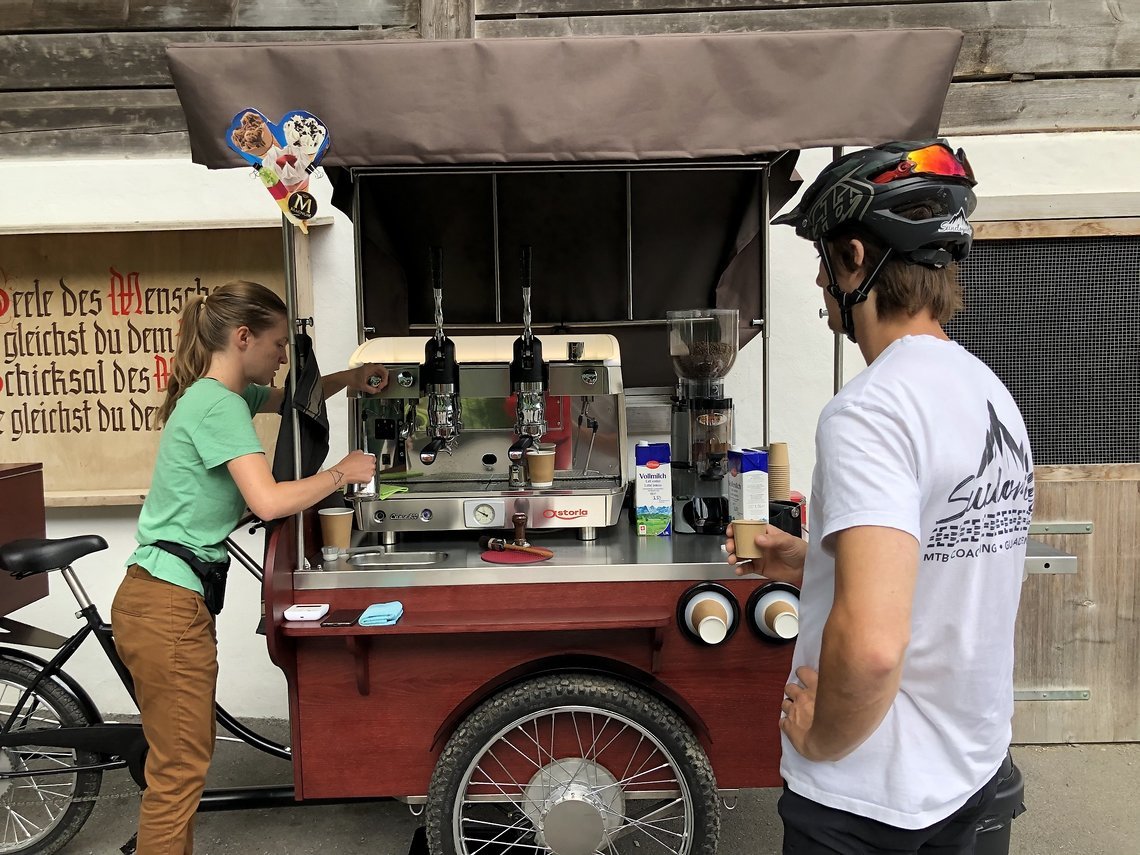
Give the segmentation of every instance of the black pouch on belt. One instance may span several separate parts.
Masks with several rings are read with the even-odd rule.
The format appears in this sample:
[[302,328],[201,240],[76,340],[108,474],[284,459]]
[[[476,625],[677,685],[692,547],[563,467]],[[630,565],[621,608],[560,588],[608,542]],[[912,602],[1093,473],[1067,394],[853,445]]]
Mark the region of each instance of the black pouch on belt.
[[185,546],[172,542],[160,540],[155,541],[152,545],[184,561],[201,581],[203,586],[205,604],[209,612],[216,617],[223,608],[226,583],[230,561],[228,556],[224,562],[208,562],[201,559]]

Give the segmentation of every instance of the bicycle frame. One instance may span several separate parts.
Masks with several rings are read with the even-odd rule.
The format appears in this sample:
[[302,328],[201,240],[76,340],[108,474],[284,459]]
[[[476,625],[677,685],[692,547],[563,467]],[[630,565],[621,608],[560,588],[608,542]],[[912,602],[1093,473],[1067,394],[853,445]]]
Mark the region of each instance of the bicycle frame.
[[[5,619],[9,639],[17,644],[58,649],[48,662],[15,649],[0,647],[0,657],[8,656],[36,668],[39,672],[33,682],[21,695],[7,719],[0,723],[0,748],[27,745],[85,750],[105,759],[93,764],[61,768],[58,774],[127,768],[140,787],[145,787],[144,765],[147,746],[141,725],[124,723],[104,724],[83,689],[62,669],[88,637],[94,635],[104,653],[132,700],[136,700],[133,681],[115,646],[111,625],[103,619],[76,576],[72,566],[67,566],[60,571],[80,607],[77,616],[84,624],[69,638]],[[13,731],[20,720],[30,699],[41,685],[52,679],[62,683],[98,723],[92,725],[44,730]],[[294,804],[294,787],[207,789],[200,804],[200,811],[256,808],[280,804]],[[260,751],[285,760],[293,758],[290,749],[250,729],[216,703],[215,712],[217,722],[241,741]],[[40,770],[33,772],[0,772],[0,780],[42,776],[46,773]],[[261,572],[247,554],[241,553],[238,560],[257,578]],[[50,742],[43,742],[50,732]]]

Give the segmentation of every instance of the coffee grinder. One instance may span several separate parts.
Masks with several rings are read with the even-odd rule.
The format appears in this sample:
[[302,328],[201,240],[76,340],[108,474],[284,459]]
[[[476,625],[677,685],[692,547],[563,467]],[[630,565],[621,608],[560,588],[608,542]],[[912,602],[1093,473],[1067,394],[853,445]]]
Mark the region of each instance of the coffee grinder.
[[723,534],[730,521],[727,496],[728,453],[733,440],[733,400],[724,396],[724,379],[734,363],[739,346],[737,309],[703,309],[667,312],[670,357],[678,380],[673,398],[671,431],[672,451],[673,529],[675,533]]

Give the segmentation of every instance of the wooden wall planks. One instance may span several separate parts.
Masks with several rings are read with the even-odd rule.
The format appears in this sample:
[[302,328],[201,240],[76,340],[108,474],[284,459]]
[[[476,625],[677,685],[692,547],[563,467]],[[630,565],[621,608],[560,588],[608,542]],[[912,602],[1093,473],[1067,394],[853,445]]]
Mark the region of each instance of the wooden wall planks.
[[171,80],[165,54],[167,44],[226,43],[258,43],[312,41],[345,41],[377,38],[372,30],[248,30],[82,33],[18,35],[0,36],[0,56],[8,58],[0,66],[0,91],[59,90],[82,89],[87,90],[154,87],[171,87]]
[[0,32],[79,32],[137,30],[161,31],[194,28],[222,29],[229,28],[309,28],[414,25],[418,4],[415,0],[339,0],[335,3],[300,0],[167,0],[163,2],[131,3],[120,0],[0,0]]
[[1023,743],[1140,741],[1140,673],[1140,577],[1135,570],[1140,563],[1140,463],[1110,467],[1039,467],[1037,471],[1035,522],[1093,522],[1092,534],[1043,536],[1045,543],[1078,556],[1077,575],[1032,575],[1024,584],[1016,642],[1015,686],[1024,690],[1089,689],[1088,701],[1020,701],[1015,705],[1014,740]]

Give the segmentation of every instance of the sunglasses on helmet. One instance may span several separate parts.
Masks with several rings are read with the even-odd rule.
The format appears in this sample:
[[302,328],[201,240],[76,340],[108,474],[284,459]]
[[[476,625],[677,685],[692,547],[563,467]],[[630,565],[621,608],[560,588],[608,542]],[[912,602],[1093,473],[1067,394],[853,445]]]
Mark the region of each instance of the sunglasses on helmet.
[[976,183],[973,172],[963,150],[959,148],[956,154],[940,142],[925,147],[907,152],[896,166],[872,178],[872,183],[883,184],[917,175],[930,176],[965,180],[972,185]]

